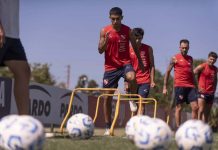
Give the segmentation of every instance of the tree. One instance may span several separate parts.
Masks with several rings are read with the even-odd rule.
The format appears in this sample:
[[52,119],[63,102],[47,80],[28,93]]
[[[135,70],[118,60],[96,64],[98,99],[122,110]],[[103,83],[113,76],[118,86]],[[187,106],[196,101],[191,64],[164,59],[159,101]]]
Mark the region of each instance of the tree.
[[86,87],[91,88],[95,88],[99,87],[99,86],[95,80],[91,80],[89,81],[88,82],[88,86]]
[[33,81],[39,83],[50,85],[55,85],[56,83],[56,82],[53,76],[50,72],[50,65],[46,64],[48,63],[43,64],[37,63],[32,64],[34,65],[30,65],[31,67],[32,72],[31,75],[31,81]]
[[207,60],[204,59],[194,59],[193,62],[193,66],[194,68],[203,63]]
[[0,76],[2,77],[6,77],[13,78],[13,74],[12,73],[8,68],[9,67],[4,67],[0,68]]

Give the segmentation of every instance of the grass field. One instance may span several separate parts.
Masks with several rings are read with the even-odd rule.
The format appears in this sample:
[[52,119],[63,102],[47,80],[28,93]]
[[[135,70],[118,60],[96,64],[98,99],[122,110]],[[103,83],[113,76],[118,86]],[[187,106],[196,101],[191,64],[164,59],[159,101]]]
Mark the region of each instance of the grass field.
[[[46,140],[44,148],[44,150],[137,150],[133,143],[132,143],[123,136],[125,136],[124,129],[116,129],[115,131],[115,135],[117,136],[110,137],[106,137],[102,136],[104,131],[105,130],[100,129],[96,129],[95,131],[95,135],[91,138],[87,140],[73,140],[69,138],[65,137],[65,138],[61,136],[53,138],[47,139]],[[218,133],[217,133],[215,134],[214,135],[214,139],[213,148],[214,150],[218,149]],[[170,146],[169,150],[176,150],[177,148],[175,141],[176,140],[173,140]]]

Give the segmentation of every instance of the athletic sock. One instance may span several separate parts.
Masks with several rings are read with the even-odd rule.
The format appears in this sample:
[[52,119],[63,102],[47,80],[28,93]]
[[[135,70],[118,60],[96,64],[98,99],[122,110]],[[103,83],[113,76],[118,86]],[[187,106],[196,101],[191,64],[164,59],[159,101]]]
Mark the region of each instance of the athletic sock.
[[111,125],[111,123],[109,122],[107,123],[106,124],[106,129],[110,129]]

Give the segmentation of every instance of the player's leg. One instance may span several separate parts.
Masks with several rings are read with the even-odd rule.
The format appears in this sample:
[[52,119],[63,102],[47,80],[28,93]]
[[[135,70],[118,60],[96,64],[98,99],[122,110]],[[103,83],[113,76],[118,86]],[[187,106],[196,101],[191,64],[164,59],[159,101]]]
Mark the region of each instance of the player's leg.
[[179,127],[181,123],[181,117],[182,105],[181,104],[177,104],[175,108],[175,119],[176,125],[176,129],[179,128]]
[[[113,71],[109,71],[104,73],[103,82],[103,88],[117,88],[118,86],[118,82],[120,78],[121,71],[119,70],[115,70]],[[110,135],[109,130],[111,126],[111,121],[112,105],[112,101],[113,97],[109,96],[105,96],[104,98],[103,109],[105,122],[106,126],[106,130],[104,134],[105,135]],[[113,91],[105,91],[105,93],[109,94],[113,94],[115,92]]]
[[205,122],[208,123],[210,115],[210,112],[213,104],[214,96],[215,95],[206,95],[205,100],[206,104],[205,104],[204,119]]
[[198,107],[199,109],[198,105],[197,90],[194,88],[188,88],[187,95],[188,93],[187,99],[188,97],[188,100],[190,103],[192,111],[192,119],[198,119]]
[[185,90],[184,87],[175,87],[175,105],[176,103],[175,110],[175,117],[176,125],[176,129],[180,126],[181,122],[181,117],[182,107],[182,103],[186,102],[185,101],[185,92],[184,94]]
[[[137,85],[136,81],[135,72],[132,66],[130,65],[126,65],[125,67],[124,65],[123,72],[124,73],[123,76],[128,83],[128,91],[129,89],[128,93],[133,94],[137,94]],[[130,103],[130,108],[132,112],[136,112],[137,110],[137,106],[135,102],[133,101],[129,101]]]
[[[138,87],[138,94],[141,95],[142,98],[147,98],[149,94],[150,86],[150,84],[149,83],[145,83],[143,84],[139,84]],[[145,109],[145,104],[143,104],[142,107],[141,111],[138,110],[138,114],[142,114],[143,116]]]
[[199,92],[198,103],[198,108],[199,106],[198,113],[198,119],[200,120],[204,120],[204,116],[206,101],[205,103],[204,95],[200,93]]
[[29,88],[30,72],[30,68],[26,58],[26,54],[25,53],[22,45],[19,39],[13,39],[9,38],[7,42],[8,42],[8,48],[5,58],[4,64],[9,67],[9,68],[12,72],[14,76],[14,94],[19,114],[29,114],[30,101],[29,96]]
[[29,99],[29,87],[30,73],[30,69],[28,63],[25,61],[18,61],[13,60],[9,61],[6,61],[5,63],[9,68],[12,72],[14,76],[14,94],[19,114],[29,114],[29,108],[30,104]]
[[[111,120],[112,106],[112,98],[114,97],[109,96],[105,96],[104,99],[103,107],[104,111],[104,115],[105,119],[106,129],[110,129],[111,125]],[[112,94],[115,92],[111,92],[108,91],[104,93],[108,94]]]
[[209,119],[212,106],[212,104],[210,103],[208,104],[206,104],[205,109],[204,115],[204,119],[205,123],[208,123]]

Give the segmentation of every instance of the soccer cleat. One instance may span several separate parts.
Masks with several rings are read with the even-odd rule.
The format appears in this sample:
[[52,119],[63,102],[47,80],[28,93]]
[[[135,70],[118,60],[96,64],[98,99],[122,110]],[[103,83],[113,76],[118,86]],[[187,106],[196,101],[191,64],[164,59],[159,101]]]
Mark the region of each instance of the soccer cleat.
[[136,112],[137,110],[137,106],[135,102],[133,101],[129,101],[130,106],[130,110],[133,112]]
[[110,129],[108,128],[106,128],[104,135],[105,136],[109,136],[110,134]]

